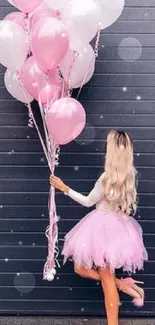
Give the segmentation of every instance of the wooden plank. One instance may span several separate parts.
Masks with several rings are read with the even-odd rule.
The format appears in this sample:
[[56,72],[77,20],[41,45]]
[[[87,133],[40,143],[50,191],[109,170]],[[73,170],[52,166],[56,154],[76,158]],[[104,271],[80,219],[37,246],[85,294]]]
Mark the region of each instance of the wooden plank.
[[[128,3],[126,1],[126,6],[120,18],[121,21],[121,19],[126,20],[126,22],[130,21],[131,20],[135,20],[137,23],[138,26],[138,20],[142,20],[145,24],[145,20],[146,20],[150,21],[155,19],[155,7],[154,5],[150,6],[149,5],[149,1],[145,3],[145,6],[142,6],[142,2],[143,1],[139,0],[139,6],[138,4],[136,8],[136,2],[135,0],[134,6],[129,5],[129,0]],[[125,29],[126,31],[126,26]],[[132,31],[132,26],[131,29]],[[147,3],[148,5],[146,5]],[[141,31],[140,32],[141,34]]]
[[119,74],[95,74],[91,80],[89,84],[89,86],[96,87],[104,87],[102,86],[111,87],[120,87],[122,91],[123,92],[127,92],[129,91],[129,87],[139,87],[154,87],[155,85],[155,75],[153,74],[148,74],[144,75],[140,74],[134,75],[136,74],[130,74],[126,75],[122,74],[118,75]]
[[[19,179],[32,179],[30,178],[37,179],[48,179],[49,175],[49,172],[47,167],[35,166],[20,166],[22,167],[17,166],[11,167],[13,166],[7,166],[3,167],[4,166],[0,167],[0,178],[3,179],[14,179],[12,180]],[[69,179],[75,180],[78,176],[79,179],[83,179],[83,172],[85,172],[85,178],[97,179],[97,178],[102,172],[102,168],[100,167],[89,167],[91,168],[83,167],[79,168],[78,173],[73,168],[74,172],[71,176],[69,165],[67,168],[67,166],[65,167],[59,167],[59,176],[66,180]],[[138,167],[139,178],[145,180],[153,180],[155,179],[154,168],[150,168],[140,167],[139,169]]]
[[[88,158],[88,154],[84,150],[82,155],[80,152],[74,153],[65,153],[61,155],[60,162],[63,166],[70,166],[71,170],[76,171],[83,165],[86,166],[91,166],[95,164],[102,167],[104,163],[104,159],[105,155],[101,152],[97,154],[93,153],[89,153],[89,161]],[[22,153],[20,156],[18,152],[17,153],[11,154],[10,154],[8,158],[8,153],[1,153],[0,156],[0,165],[15,165],[13,166],[20,165],[20,166],[24,165],[33,166],[31,165],[40,166],[47,166],[47,163],[43,154],[41,153],[36,153],[32,155],[31,153]],[[153,168],[155,161],[155,154],[153,153],[148,154],[150,153],[143,154],[135,153],[135,163],[136,167],[144,166],[152,166]],[[32,180],[30,189],[34,187]],[[17,185],[18,187],[18,182]],[[43,186],[45,185],[44,183]]]
[[[42,220],[46,220],[48,219],[48,215],[47,206],[15,206],[6,205],[2,207],[1,208],[0,212],[1,211],[0,215],[1,219],[11,219],[10,223],[12,219],[20,219],[24,222],[25,219],[31,220],[35,219],[39,220],[40,219],[42,224]],[[69,219],[78,220],[82,218],[83,216],[87,214],[90,209],[85,208],[79,205],[76,208],[76,210],[74,206],[69,206],[69,210],[67,206],[62,206],[58,207],[58,215],[60,215],[61,219],[65,219],[63,220]],[[137,211],[137,217],[138,221],[145,220],[155,220],[155,207],[141,207],[141,209]],[[74,188],[78,190],[78,187],[74,186]],[[90,189],[92,187],[89,187],[89,191]],[[11,231],[11,226],[10,229]]]
[[155,7],[155,5],[154,0],[126,0],[125,3],[126,6],[132,7],[136,6],[135,7],[137,6],[138,7]]
[[[121,17],[123,20],[118,21],[103,32],[104,36],[106,33],[117,34],[121,34],[119,35],[126,33],[130,33],[130,37],[132,37],[132,34],[139,33],[145,33],[154,34],[155,27],[155,8],[154,9],[150,8],[150,11],[146,10],[142,12],[140,11],[138,7],[137,11],[135,8],[132,10],[125,10],[123,15]],[[143,19],[148,19],[148,15],[149,16],[149,20],[145,20]],[[141,19],[140,22],[136,20]],[[152,22],[150,19],[154,19]]]
[[[104,46],[104,40],[103,43],[100,41],[99,48],[99,57],[97,58],[97,62],[98,61],[102,59],[109,60],[120,60],[122,59],[119,54],[118,47],[119,46]],[[141,55],[139,58],[136,62],[142,61],[145,60],[149,62],[149,60],[154,60],[155,58],[155,47],[151,46],[149,47],[143,47]],[[134,48],[133,44],[129,49],[131,54],[136,52],[136,45]],[[126,75],[123,76],[126,77]]]
[[[101,44],[105,46],[118,46],[123,39],[131,37],[131,34],[129,33],[125,33],[117,34],[105,33],[107,34],[102,34],[100,40]],[[141,43],[142,47],[150,47],[148,46],[154,47],[154,44],[155,34],[145,33],[147,34],[139,34],[135,32],[136,33],[132,34],[132,37],[139,41]]]
[[[42,220],[38,219],[26,219],[22,220],[18,218],[14,219],[0,219],[0,233],[7,233],[7,232],[12,234],[12,230],[16,241],[17,244],[16,236],[16,233],[20,232],[22,236],[25,232],[28,233],[34,233],[36,232],[43,233],[47,226],[49,221],[48,220],[48,216],[46,213],[46,217],[42,218]],[[59,225],[58,223],[60,233],[65,233],[69,232],[81,219],[79,215],[77,220],[76,218],[69,213],[69,215],[64,219],[60,218]],[[144,221],[137,217],[137,221],[140,223],[141,227],[145,230],[145,234],[149,235],[150,234],[154,235],[155,231],[155,221],[149,220],[149,218],[148,217],[148,222]],[[4,237],[3,239],[0,243],[4,244],[3,243]],[[4,234],[2,234],[3,238]]]
[[[20,179],[16,180],[16,182],[4,179],[2,179],[0,183],[0,192],[6,193],[9,192],[9,193],[13,192],[22,193],[20,192],[26,193],[30,193],[34,192],[39,194],[40,193],[47,193],[49,189],[49,182],[46,180],[35,180],[37,179],[31,180],[24,180],[24,181]],[[74,179],[76,180],[68,180],[70,186],[76,188],[78,191],[83,192],[88,192],[94,185],[95,180],[89,179],[90,180],[84,179],[83,179],[81,183],[81,180],[78,180]],[[138,183],[138,189],[140,193],[145,193],[145,189],[147,193],[155,193],[155,180],[149,180],[145,181],[143,180],[139,180]]]
[[88,96],[91,100],[133,100],[155,100],[155,96],[154,92],[155,88],[154,87],[140,88],[142,87],[135,88],[137,87],[129,87],[127,92],[122,91],[122,88],[118,87],[94,87],[94,89],[90,87],[86,87],[82,90],[81,95],[81,99],[85,101]]

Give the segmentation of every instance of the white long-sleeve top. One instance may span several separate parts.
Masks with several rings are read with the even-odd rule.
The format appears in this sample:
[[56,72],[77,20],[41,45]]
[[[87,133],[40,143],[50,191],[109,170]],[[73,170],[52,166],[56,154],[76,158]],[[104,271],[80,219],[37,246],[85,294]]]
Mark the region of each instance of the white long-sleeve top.
[[69,190],[66,194],[75,201],[82,205],[88,207],[92,207],[90,206],[96,205],[96,208],[100,209],[101,211],[104,207],[105,209],[105,204],[103,200],[103,184],[102,186],[103,175],[102,175],[95,184],[94,188],[92,190],[87,196],[83,195],[78,192],[74,191],[73,189],[69,189]]

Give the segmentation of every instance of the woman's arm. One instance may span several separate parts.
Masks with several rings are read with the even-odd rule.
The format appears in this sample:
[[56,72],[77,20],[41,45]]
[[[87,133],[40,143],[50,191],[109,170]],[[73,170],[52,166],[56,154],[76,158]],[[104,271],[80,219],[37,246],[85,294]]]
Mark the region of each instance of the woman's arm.
[[94,205],[100,201],[103,197],[103,187],[100,181],[98,180],[95,185],[91,192],[86,196],[79,193],[71,189],[69,189],[69,190],[66,194],[70,197],[75,201],[84,206],[89,207],[93,206]]
[[86,196],[79,193],[71,189],[67,186],[58,178],[54,176],[51,176],[50,181],[51,185],[62,191],[71,198],[75,201],[84,206],[89,207],[93,206],[94,205],[100,201],[103,197],[103,189],[101,177],[99,179],[96,183],[94,187],[90,193]]

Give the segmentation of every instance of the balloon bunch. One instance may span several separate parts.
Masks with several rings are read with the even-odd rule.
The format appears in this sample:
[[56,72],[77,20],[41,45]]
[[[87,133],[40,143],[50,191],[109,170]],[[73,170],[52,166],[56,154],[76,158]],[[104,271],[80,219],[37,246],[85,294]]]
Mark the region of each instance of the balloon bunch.
[[[124,5],[124,0],[34,0],[30,1],[26,0],[7,0],[19,10],[11,13],[0,21],[0,63],[7,68],[4,79],[7,90],[13,97],[22,102],[28,107],[29,117],[29,125],[36,127],[51,173],[54,173],[55,166],[58,164],[59,146],[68,143],[77,137],[81,132],[85,126],[86,116],[83,106],[75,99],[71,97],[71,90],[77,88],[82,88],[91,78],[95,69],[95,60],[98,55],[98,48],[100,35],[100,31],[115,22],[122,12]],[[44,279],[52,280],[55,274],[56,258],[58,251],[56,246],[58,237],[57,218],[55,203],[55,196],[54,189],[51,187],[49,198],[49,217],[50,223],[46,233],[48,240],[48,255],[44,270]],[[31,107],[31,103],[34,99],[38,101],[40,111],[42,119],[45,138],[43,138],[36,121]],[[96,34],[97,36],[94,50],[90,43]]]

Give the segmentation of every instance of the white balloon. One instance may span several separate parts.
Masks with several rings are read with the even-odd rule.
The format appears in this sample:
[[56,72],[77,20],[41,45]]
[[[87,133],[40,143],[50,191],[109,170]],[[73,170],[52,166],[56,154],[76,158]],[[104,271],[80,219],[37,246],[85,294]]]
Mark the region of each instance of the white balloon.
[[46,0],[44,1],[46,5],[50,8],[54,10],[62,10],[67,4],[68,2],[69,4],[69,0]]
[[68,75],[70,80],[71,78],[71,87],[74,88],[79,88],[83,83],[83,85],[89,81],[92,76],[94,72],[95,66],[95,54],[93,49],[91,45],[89,43],[84,49],[83,51],[78,54],[73,65],[72,70],[71,67],[73,60],[74,52],[73,50],[69,50],[66,55],[62,62],[60,64],[60,70],[66,82],[68,82]]
[[79,85],[76,85],[76,88],[79,88],[82,84],[82,86],[89,82],[93,75],[94,75],[95,69],[95,62],[93,63],[92,64],[86,76],[86,77],[83,78]]
[[21,86],[20,81],[17,76],[17,74],[16,72],[9,69],[7,69],[5,73],[4,79],[5,85],[9,93],[16,99],[24,103],[30,103],[33,101],[33,97],[29,94],[25,88]]
[[11,69],[14,70],[20,70],[27,56],[28,49],[26,39],[26,34],[22,27],[15,22],[13,21],[6,20],[2,20],[1,22],[0,20],[0,63],[6,67]]
[[63,9],[62,14],[62,19],[67,27],[70,38],[70,47],[71,49],[76,51],[80,51],[84,48],[85,44],[87,44],[93,39],[96,34],[99,27],[99,10],[94,0],[85,1],[81,0],[70,0],[69,4]]
[[14,5],[12,0],[6,0],[12,5]]
[[95,0],[96,3],[98,7],[100,14],[100,25],[101,29],[104,29],[112,25],[119,17],[121,15],[124,8],[125,0]]
[[89,67],[87,73],[86,71],[85,75],[83,75],[81,80],[76,84],[74,84],[74,89],[82,87],[89,82],[93,75],[94,75],[95,69],[95,60],[93,64],[93,61],[92,63]]

